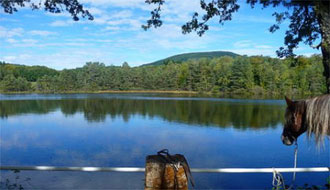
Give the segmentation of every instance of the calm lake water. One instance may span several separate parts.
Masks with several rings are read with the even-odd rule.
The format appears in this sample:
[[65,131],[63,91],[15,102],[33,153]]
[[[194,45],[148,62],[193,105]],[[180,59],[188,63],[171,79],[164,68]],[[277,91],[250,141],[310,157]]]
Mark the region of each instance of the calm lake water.
[[[294,151],[294,146],[286,146],[281,143],[280,136],[282,131],[285,102],[281,100],[253,100],[187,97],[175,97],[162,94],[103,94],[35,95],[0,95],[0,130],[1,165],[14,165],[27,166],[40,165],[63,166],[84,166],[113,167],[120,166],[145,167],[145,157],[165,148],[169,149],[172,154],[178,153],[184,154],[192,168],[228,168],[293,167]],[[18,182],[26,189],[142,189],[144,185],[144,173],[110,173],[27,171],[22,171],[16,174],[11,171],[1,171],[1,181],[15,183],[15,177],[19,176]],[[197,185],[196,189],[271,189],[272,174],[243,174],[193,173]],[[298,167],[329,167],[329,140],[326,138],[324,148],[319,150],[302,135],[299,139]],[[301,185],[306,183],[316,185],[324,185],[330,173],[298,173],[296,184]],[[287,185],[291,183],[292,174],[283,173]]]

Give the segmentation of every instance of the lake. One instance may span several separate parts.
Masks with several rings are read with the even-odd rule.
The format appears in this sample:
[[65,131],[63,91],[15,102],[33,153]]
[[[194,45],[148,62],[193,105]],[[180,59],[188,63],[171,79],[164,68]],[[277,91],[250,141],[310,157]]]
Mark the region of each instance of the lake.
[[[171,154],[184,154],[192,168],[230,168],[293,167],[294,153],[294,146],[286,146],[282,144],[280,137],[282,130],[286,104],[283,100],[258,100],[187,97],[162,94],[139,94],[51,94],[39,95],[33,94],[19,95],[0,95],[0,130],[1,165],[15,165],[24,166],[45,165],[54,166],[145,167],[145,157],[165,148],[169,149]],[[16,173],[9,171],[1,171],[1,182],[15,183],[17,175],[18,181],[25,189],[144,189],[144,173],[68,172],[33,171],[23,171]],[[272,174],[237,174],[215,173],[193,173],[196,183],[196,189],[272,189]],[[313,142],[309,142],[304,134],[299,138],[298,167],[329,167],[329,140],[326,139],[323,149],[317,149]],[[296,184],[303,186],[306,183],[314,185],[324,185],[330,173],[297,173]],[[287,185],[291,183],[292,173],[283,173]]]

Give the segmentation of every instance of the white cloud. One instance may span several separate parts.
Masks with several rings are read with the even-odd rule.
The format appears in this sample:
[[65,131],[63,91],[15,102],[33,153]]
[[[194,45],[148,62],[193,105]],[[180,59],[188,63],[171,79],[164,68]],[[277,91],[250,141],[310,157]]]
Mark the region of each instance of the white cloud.
[[121,18],[129,18],[133,16],[133,15],[132,11],[127,10],[123,10],[123,11],[116,12],[112,14],[111,13],[111,18],[116,18],[114,19]]
[[71,42],[86,42],[90,40],[83,38],[74,38],[72,39],[67,39],[64,41]]
[[76,22],[71,19],[65,20],[58,20],[51,23],[50,26],[56,27],[60,27],[67,26],[74,24],[87,24],[106,25],[104,24],[113,25],[118,25],[127,24],[131,26],[136,27],[138,24],[140,29],[141,25],[141,22],[139,21],[140,17],[138,18],[130,18],[133,17],[133,13],[131,11],[127,10],[120,11],[110,12],[97,8],[92,7],[94,8],[87,9],[91,11],[94,17],[94,21],[84,20],[80,20]]
[[32,47],[39,46],[38,44],[38,40],[32,39],[24,39],[20,40],[10,40],[12,41],[8,43],[11,43],[13,47]]
[[100,9],[95,7],[90,7],[92,8],[87,8],[90,13],[94,16],[96,15],[100,15],[104,14],[104,11]]
[[112,63],[117,63],[116,56],[106,51],[103,51],[99,49],[93,49],[87,48],[83,50],[79,48],[75,49],[69,48],[64,49],[66,50],[54,51],[56,52],[38,54],[36,53],[27,54],[23,53],[23,54],[14,55],[0,56],[0,60],[4,60],[4,61],[13,63],[29,65],[42,65],[53,68],[57,69],[70,68],[82,67],[87,61],[98,61],[103,62],[108,65]]
[[53,17],[71,17],[70,13],[66,12],[56,13],[45,12],[46,15]]
[[254,23],[259,23],[274,24],[275,22],[275,18],[268,18],[268,17],[266,18],[255,16],[239,14],[236,14],[234,17],[233,21],[235,22],[239,22]]
[[58,20],[53,22],[49,25],[55,27],[59,27],[68,26],[72,24],[71,22],[60,20]]
[[164,22],[167,22],[172,23],[172,22],[183,24],[192,19],[192,15],[195,12],[202,13],[202,9],[200,7],[200,1],[198,0],[179,0],[181,1],[173,0],[168,0],[164,5],[162,10],[162,14]]
[[125,31],[134,30],[140,30],[142,31],[141,25],[144,23],[138,19],[125,18],[121,19],[114,19],[107,22],[108,25],[111,25],[105,28],[105,30],[116,29],[116,26],[118,31],[119,27],[118,29],[119,26],[121,30]]
[[111,12],[103,11],[103,13],[99,15],[94,15],[94,20],[92,21],[82,21],[84,22],[79,21],[78,23],[80,24],[84,23],[100,25],[110,25],[110,27],[106,26],[105,30],[119,30],[120,26],[118,25],[129,25],[129,27],[126,26],[126,27],[122,29],[129,29],[138,28],[140,29],[142,24],[140,21],[141,17],[132,17],[134,16],[132,12],[128,10],[122,10],[124,11],[119,11]]
[[143,31],[140,35],[140,37],[151,38],[151,36],[149,35],[157,36],[157,39],[168,39],[183,38],[189,36],[187,35],[183,35],[181,31],[181,27],[177,25],[173,24],[165,24],[161,27],[156,29],[150,29],[149,31],[145,32]]
[[251,41],[252,40],[240,40],[242,41],[238,41],[233,44],[234,48],[239,49],[247,49],[251,48],[258,49],[273,49],[274,47],[269,45],[261,44],[256,43]]
[[23,39],[22,42],[25,43],[37,43],[38,41],[34,39]]
[[250,40],[240,40],[242,41],[238,41],[233,44],[233,45],[235,48],[239,48],[252,47],[253,45],[252,41]]
[[96,24],[106,24],[110,18],[110,17],[106,15],[103,15],[99,17],[94,17],[94,20],[91,22],[89,23]]
[[100,46],[100,44],[104,45],[105,44],[113,43],[115,41],[108,39],[93,39],[77,38],[60,40],[56,42],[49,42],[45,40],[37,41],[39,40],[33,39],[21,39],[17,40],[17,39],[10,38],[5,41],[9,43],[7,47],[7,48],[14,47],[35,47],[40,48],[57,47],[61,47],[64,49],[68,47],[79,47],[77,48],[83,47],[87,47]]
[[33,30],[29,32],[29,34],[34,35],[42,36],[45,37],[51,35],[55,35],[58,33],[49,31],[41,30]]
[[275,50],[276,49],[271,49],[255,48],[248,48],[244,49],[230,49],[226,51],[231,51],[238,54],[242,55],[246,55],[250,56],[255,55],[260,55],[267,56],[276,57]]
[[33,19],[38,17],[37,16],[32,14],[24,14],[23,16],[27,18]]
[[121,28],[117,26],[108,26],[104,29],[107,31],[116,31],[121,30]]
[[47,43],[37,43],[37,41],[32,39],[28,40],[22,40],[22,42],[21,43],[17,43],[12,46],[17,47],[60,47],[65,48],[74,46],[75,47],[82,47],[88,45],[87,43],[73,42],[65,42]]
[[38,40],[34,39],[20,39],[8,38],[10,39],[6,39],[6,43],[7,42],[11,45],[9,46],[5,46],[8,47],[30,47],[41,46],[38,44]]
[[[15,22],[16,23],[20,21],[18,19],[6,18],[0,18],[0,21],[11,22]],[[1,14],[1,13],[0,12],[0,14]]]
[[7,42],[12,44],[13,43],[17,43],[18,41],[12,38],[10,38],[6,40]]
[[268,49],[274,48],[272,46],[266,45],[258,45],[254,46],[257,48]]
[[152,51],[156,48],[162,50],[166,49],[166,51],[171,50],[175,50],[180,52],[185,51],[189,51],[195,48],[199,50],[206,48],[207,44],[211,42],[211,38],[209,34],[206,35],[202,38],[197,37],[197,35],[193,34],[183,35],[181,31],[181,27],[177,25],[173,24],[164,24],[161,28],[155,29],[151,29],[146,32],[144,31],[139,32],[135,38],[126,42],[120,42],[123,44],[129,46],[129,48],[134,48],[140,52],[142,48],[145,51]]
[[[145,0],[127,0],[123,1],[113,0],[82,0],[81,2],[87,4],[86,8],[91,12],[94,17],[93,21],[80,20],[77,24],[93,24],[102,25],[106,24],[111,26],[105,26],[105,30],[112,30],[112,31],[121,29],[122,30],[141,30],[141,25],[145,23],[149,18],[149,13],[153,6],[145,3]],[[199,8],[199,0],[182,0],[178,2],[177,0],[169,0],[163,5],[162,14],[162,18],[165,24],[178,23],[182,24],[191,19],[191,13],[196,11],[196,7]],[[68,26],[74,23],[71,19],[66,21],[60,20],[51,23],[50,26]],[[113,7],[127,8],[124,10],[118,9],[115,11],[109,11],[108,7]],[[140,11],[143,11],[148,16],[141,16]],[[133,11],[133,8],[139,9],[139,11]],[[124,27],[119,25],[127,25]],[[87,6],[91,6],[90,8]]]
[[89,4],[93,6],[104,6],[121,7],[132,7],[130,8],[136,7],[134,8],[139,7],[144,4],[145,0],[80,0],[81,3],[85,3]]
[[1,59],[6,62],[11,62],[15,60],[16,60],[16,56],[5,56]]
[[20,28],[9,29],[4,27],[0,26],[0,38],[10,38],[16,36],[22,36],[24,32],[24,29]]
[[69,42],[84,42],[89,44],[102,42],[103,43],[108,43],[113,42],[113,40],[107,39],[90,39],[80,38],[77,38],[73,39],[66,39],[64,43]]
[[18,59],[25,60],[30,59],[32,56],[29,54],[20,54],[18,57]]
[[264,44],[259,44],[250,40],[241,40],[234,43],[233,42],[233,47],[235,48],[228,50],[243,55],[250,55],[248,56],[255,55],[273,56],[277,56],[275,54],[276,48],[275,48],[272,46]]

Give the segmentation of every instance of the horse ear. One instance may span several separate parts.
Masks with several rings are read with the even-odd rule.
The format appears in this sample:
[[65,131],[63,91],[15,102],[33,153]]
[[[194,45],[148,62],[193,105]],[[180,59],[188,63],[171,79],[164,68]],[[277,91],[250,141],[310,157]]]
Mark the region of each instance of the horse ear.
[[293,101],[291,100],[286,96],[285,95],[285,99],[288,106],[289,107],[293,106]]

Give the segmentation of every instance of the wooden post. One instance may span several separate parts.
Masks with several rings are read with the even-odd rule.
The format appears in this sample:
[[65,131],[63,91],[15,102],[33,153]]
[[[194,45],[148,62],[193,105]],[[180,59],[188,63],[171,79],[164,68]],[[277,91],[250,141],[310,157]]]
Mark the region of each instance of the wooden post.
[[165,160],[158,155],[149,155],[151,156],[147,156],[146,161],[145,182],[145,190],[169,189],[174,189],[187,190],[188,188],[188,180],[185,173],[184,169],[180,164],[176,173],[173,167],[170,163],[163,162]]

